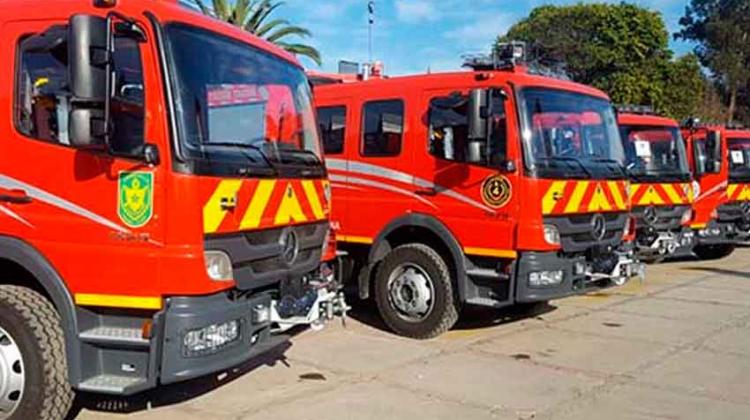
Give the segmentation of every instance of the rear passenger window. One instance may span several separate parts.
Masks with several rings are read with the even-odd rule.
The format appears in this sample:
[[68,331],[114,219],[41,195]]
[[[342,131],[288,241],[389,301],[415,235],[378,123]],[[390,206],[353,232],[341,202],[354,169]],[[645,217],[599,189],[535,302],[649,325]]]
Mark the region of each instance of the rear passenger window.
[[385,157],[396,156],[400,154],[404,127],[404,106],[403,101],[395,100],[393,101],[386,101],[372,102],[365,104],[364,109],[362,155],[366,157]]
[[346,125],[346,107],[341,106],[339,107],[329,107],[319,108],[318,113],[318,118],[325,154],[330,154],[334,155],[343,153],[344,149],[344,144]]
[[[68,133],[68,124],[71,96],[68,80],[68,66],[67,27],[55,27],[42,34],[24,39],[19,43],[19,60],[17,78],[16,111],[17,126],[20,132],[29,137],[57,144],[70,145]],[[111,103],[112,131],[110,141],[112,153],[128,156],[138,154],[144,143],[144,128],[145,124],[143,71],[139,43],[131,38],[115,36],[113,95]]]

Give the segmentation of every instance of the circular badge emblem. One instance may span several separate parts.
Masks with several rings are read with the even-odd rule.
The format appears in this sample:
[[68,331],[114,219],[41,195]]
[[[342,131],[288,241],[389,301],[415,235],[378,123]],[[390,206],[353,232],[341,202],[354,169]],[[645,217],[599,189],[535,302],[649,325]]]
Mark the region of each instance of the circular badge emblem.
[[484,203],[493,208],[502,208],[508,204],[512,197],[512,186],[509,180],[504,176],[500,175],[496,175],[485,180],[482,186],[482,196]]
[[604,216],[600,214],[596,214],[592,220],[592,236],[596,241],[600,241],[604,239],[607,233],[606,220]]

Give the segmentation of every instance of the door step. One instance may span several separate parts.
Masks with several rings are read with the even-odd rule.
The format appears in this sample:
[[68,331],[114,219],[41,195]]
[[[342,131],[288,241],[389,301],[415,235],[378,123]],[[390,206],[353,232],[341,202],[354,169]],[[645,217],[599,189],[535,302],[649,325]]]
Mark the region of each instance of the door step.
[[79,334],[79,338],[83,341],[93,344],[102,345],[120,346],[148,348],[150,343],[148,339],[143,338],[141,329],[137,328],[102,326],[98,326],[91,329],[84,331]]
[[135,377],[119,376],[115,375],[103,374],[86,380],[79,385],[78,389],[82,391],[96,393],[119,395],[131,395],[149,388],[145,378]]

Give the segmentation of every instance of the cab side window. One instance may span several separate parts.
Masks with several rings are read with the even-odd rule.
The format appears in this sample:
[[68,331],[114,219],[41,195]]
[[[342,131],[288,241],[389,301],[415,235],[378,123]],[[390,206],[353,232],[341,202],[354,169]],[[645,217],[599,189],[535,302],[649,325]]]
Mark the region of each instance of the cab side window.
[[362,156],[369,157],[391,157],[398,156],[401,151],[404,128],[404,103],[399,100],[393,100],[391,101],[382,101],[370,102],[364,105],[362,152]]
[[[20,132],[29,137],[56,144],[69,145],[68,124],[71,96],[68,79],[68,52],[65,27],[44,34],[45,37],[58,37],[59,42],[51,42],[40,43],[37,37],[28,37],[20,42],[17,78],[16,109],[17,126]],[[113,95],[111,103],[112,125],[110,145],[113,153],[120,155],[136,155],[145,143],[144,136],[145,121],[143,72],[139,43],[131,38],[116,36],[115,41],[115,52],[113,56],[114,78]]]
[[346,107],[342,106],[336,106],[334,107],[324,107],[318,109],[318,118],[325,154],[330,155],[335,155],[343,153],[344,149],[345,134],[346,128]]
[[35,38],[29,37],[21,41],[20,45],[19,64],[17,76],[18,83],[16,105],[17,129],[27,136],[49,142],[69,145],[67,126],[70,95],[68,89],[67,45],[63,42],[55,45],[52,49],[40,49]]
[[[470,140],[476,141],[478,139],[469,139],[469,119],[468,114],[469,96],[461,93],[455,93],[451,95],[433,98],[430,102],[429,115],[429,142],[428,146],[430,154],[442,160],[462,162],[467,162],[470,145]],[[488,139],[482,141],[482,161],[491,164],[504,161],[507,157],[507,117],[505,111],[505,101],[502,95],[497,92],[490,92],[492,102],[490,120],[491,131]],[[490,160],[485,159],[488,150],[490,154]],[[490,142],[488,148],[486,141]]]

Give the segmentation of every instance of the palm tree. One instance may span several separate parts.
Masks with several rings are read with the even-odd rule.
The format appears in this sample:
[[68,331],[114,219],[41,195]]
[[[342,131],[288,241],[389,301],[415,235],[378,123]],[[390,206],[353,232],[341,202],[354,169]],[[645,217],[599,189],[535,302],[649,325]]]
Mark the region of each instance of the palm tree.
[[273,0],[236,0],[233,5],[230,0],[211,0],[212,4],[209,8],[203,0],[193,0],[202,13],[233,24],[280,47],[293,54],[308,57],[318,65],[322,64],[320,53],[317,49],[307,44],[288,42],[287,38],[291,36],[306,38],[312,35],[310,31],[304,28],[293,25],[287,20],[278,18],[271,19],[272,13],[285,4],[283,1]]

